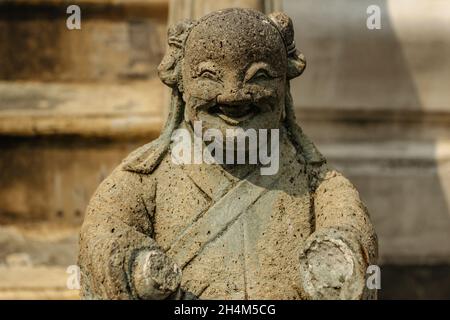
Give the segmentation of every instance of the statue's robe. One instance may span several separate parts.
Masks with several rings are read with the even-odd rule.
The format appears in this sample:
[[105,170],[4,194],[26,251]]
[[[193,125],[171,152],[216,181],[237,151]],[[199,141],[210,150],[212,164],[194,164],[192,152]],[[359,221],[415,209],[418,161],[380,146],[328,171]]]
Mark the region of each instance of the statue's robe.
[[131,279],[134,258],[141,250],[157,248],[165,252],[182,268],[183,274],[181,289],[199,298],[220,299],[301,299],[303,294],[299,278],[299,253],[305,241],[316,229],[330,227],[351,230],[357,245],[362,247],[368,264],[376,258],[376,241],[374,232],[357,192],[347,179],[323,164],[309,165],[292,143],[283,128],[280,137],[280,165],[278,173],[272,176],[260,176],[259,167],[247,173],[233,175],[219,165],[178,165],[173,163],[169,152],[162,159],[156,169],[149,174],[134,172],[122,164],[100,185],[89,205],[81,232],[80,247],[80,263],[82,274],[82,297],[87,298],[131,299],[138,298]]

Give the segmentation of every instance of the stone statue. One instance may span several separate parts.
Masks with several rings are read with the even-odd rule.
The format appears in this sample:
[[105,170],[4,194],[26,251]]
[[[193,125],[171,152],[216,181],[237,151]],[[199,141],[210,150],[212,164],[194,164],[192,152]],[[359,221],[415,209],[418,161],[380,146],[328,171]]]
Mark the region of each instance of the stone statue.
[[[132,152],[99,187],[90,202],[81,231],[79,263],[81,270],[82,298],[89,299],[359,299],[374,298],[375,294],[366,287],[366,268],[377,261],[377,239],[366,209],[353,185],[339,173],[329,167],[325,160],[295,121],[289,81],[302,73],[305,67],[305,58],[295,47],[292,20],[283,13],[274,13],[268,16],[252,9],[228,9],[209,14],[197,21],[182,21],[168,31],[168,51],[159,67],[160,79],[172,89],[170,112],[165,128],[158,139]],[[224,134],[228,129],[279,129],[279,170],[273,175],[261,175],[261,163],[222,164],[214,163],[178,164],[172,158],[173,133],[181,127],[193,133],[193,121],[202,121],[204,129],[216,129]]]

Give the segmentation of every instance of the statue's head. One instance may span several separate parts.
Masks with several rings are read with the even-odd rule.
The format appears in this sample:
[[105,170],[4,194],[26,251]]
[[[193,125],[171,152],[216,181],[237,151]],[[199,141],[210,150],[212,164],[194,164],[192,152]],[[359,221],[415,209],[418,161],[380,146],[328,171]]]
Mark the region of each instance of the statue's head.
[[302,54],[296,50],[294,42],[294,32],[291,19],[285,13],[273,13],[268,16],[252,9],[227,9],[209,14],[197,21],[185,20],[171,27],[168,33],[168,50],[158,69],[161,80],[172,89],[172,100],[169,116],[163,131],[158,139],[132,153],[125,161],[124,168],[133,172],[150,173],[156,168],[170,147],[172,135],[183,119],[192,124],[195,120],[201,120],[204,131],[210,129],[220,129],[223,138],[227,136],[226,129],[275,129],[283,125],[289,132],[288,136],[298,152],[298,156],[310,164],[322,164],[325,160],[312,143],[303,133],[300,127],[296,124],[288,82],[302,73],[305,67],[305,61]]
[[169,49],[159,68],[161,80],[179,92],[184,103],[184,117],[189,122],[201,120],[205,129],[220,129],[225,136],[225,130],[238,128],[271,129],[280,127],[285,115],[285,103],[289,80],[301,74],[305,66],[303,56],[296,51],[293,39],[294,34],[292,23],[289,17],[282,13],[275,13],[268,16],[252,9],[228,9],[210,14],[197,21],[182,21],[169,30]]

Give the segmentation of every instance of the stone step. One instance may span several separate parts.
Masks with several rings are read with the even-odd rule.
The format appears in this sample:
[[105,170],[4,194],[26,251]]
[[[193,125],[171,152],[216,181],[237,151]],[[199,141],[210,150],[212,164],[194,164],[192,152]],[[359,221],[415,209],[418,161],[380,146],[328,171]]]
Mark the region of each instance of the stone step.
[[354,141],[358,143],[371,142],[409,141],[428,142],[450,139],[450,109],[445,110],[400,110],[388,107],[381,109],[364,109],[340,107],[321,107],[296,104],[296,111],[297,121],[308,135],[317,143],[329,143],[334,142],[338,143]]
[[122,84],[51,83],[35,82],[0,82],[0,136],[21,137],[52,136],[72,136],[123,139],[145,138],[151,139],[158,135],[163,121],[162,117],[165,99],[165,89],[159,79],[154,78],[149,80]]
[[0,300],[15,300],[19,299],[30,300],[50,300],[55,299],[59,300],[63,299],[72,300],[79,299],[79,294],[78,290],[71,290],[67,288],[66,282],[69,275],[65,268],[57,267],[0,267]]
[[74,227],[63,224],[39,223],[28,223],[22,224],[0,225],[0,299],[78,299],[79,295],[76,289],[77,271],[76,267],[68,267],[76,265],[78,242],[78,226]]

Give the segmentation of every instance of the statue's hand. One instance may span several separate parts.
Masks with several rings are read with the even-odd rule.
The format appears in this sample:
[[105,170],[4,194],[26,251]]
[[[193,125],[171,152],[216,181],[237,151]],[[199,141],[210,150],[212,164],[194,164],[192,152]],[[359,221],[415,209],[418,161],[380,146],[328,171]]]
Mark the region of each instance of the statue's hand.
[[173,262],[174,261],[162,252],[157,250],[152,250],[150,251],[143,251],[138,254],[134,263],[133,279],[133,283],[139,298],[150,300],[161,300],[176,292],[180,286],[182,274],[181,269]]
[[331,228],[326,228],[314,232],[306,241],[303,249],[300,254],[300,275],[301,283],[304,293],[308,299],[363,299],[366,292],[365,276],[367,265],[365,261],[358,242],[354,236],[347,231],[343,231]]

